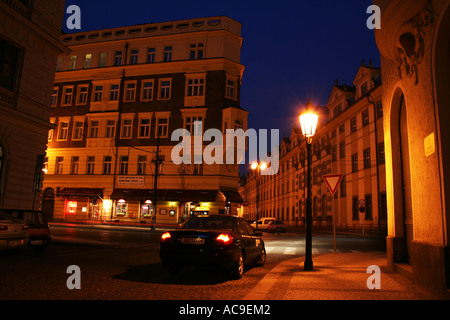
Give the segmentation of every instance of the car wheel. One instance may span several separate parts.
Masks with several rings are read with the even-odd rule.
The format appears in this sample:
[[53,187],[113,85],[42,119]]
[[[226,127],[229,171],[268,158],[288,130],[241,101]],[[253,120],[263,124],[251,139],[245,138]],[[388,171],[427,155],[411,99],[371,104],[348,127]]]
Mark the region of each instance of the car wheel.
[[244,271],[244,256],[242,252],[240,252],[239,255],[238,260],[235,264],[230,270],[230,272],[231,276],[235,279],[241,279],[243,275]]
[[265,248],[263,248],[261,254],[260,258],[257,260],[256,265],[259,266],[264,266],[264,265],[266,261],[266,252]]

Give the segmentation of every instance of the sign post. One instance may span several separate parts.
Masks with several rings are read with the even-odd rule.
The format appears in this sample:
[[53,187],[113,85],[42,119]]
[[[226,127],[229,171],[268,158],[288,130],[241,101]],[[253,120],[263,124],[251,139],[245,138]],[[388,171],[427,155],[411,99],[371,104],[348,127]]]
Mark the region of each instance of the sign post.
[[[332,195],[332,203],[334,203],[333,198],[344,175],[342,174],[336,174],[334,175],[323,175],[322,177],[326,184],[329,190]],[[334,248],[334,252],[336,255],[336,210],[333,210],[333,228]]]

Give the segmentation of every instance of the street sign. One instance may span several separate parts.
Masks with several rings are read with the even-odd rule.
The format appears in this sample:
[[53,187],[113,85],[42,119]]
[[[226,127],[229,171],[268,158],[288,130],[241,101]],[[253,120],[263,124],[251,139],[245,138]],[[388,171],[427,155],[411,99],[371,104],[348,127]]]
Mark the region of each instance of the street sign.
[[335,175],[323,175],[322,177],[326,184],[328,188],[332,195],[334,195],[335,194],[342,179],[344,175],[342,174],[337,174]]

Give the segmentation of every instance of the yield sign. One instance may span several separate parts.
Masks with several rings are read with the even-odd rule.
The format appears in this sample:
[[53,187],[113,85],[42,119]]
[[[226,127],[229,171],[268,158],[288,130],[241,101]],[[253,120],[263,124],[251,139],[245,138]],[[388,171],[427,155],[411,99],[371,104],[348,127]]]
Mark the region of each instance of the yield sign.
[[343,177],[343,174],[338,174],[334,175],[323,175],[322,177],[331,193],[333,195],[335,194],[339,185],[339,184]]

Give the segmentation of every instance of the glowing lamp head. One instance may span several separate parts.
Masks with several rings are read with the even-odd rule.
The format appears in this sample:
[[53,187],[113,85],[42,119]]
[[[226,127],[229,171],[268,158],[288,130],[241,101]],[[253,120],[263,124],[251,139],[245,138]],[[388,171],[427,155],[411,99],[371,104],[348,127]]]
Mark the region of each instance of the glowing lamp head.
[[302,131],[303,134],[309,141],[315,134],[318,122],[318,115],[311,113],[306,113],[301,115],[300,114],[299,121],[300,119],[300,124]]
[[251,165],[251,169],[253,170],[257,169],[258,165],[258,163],[257,162],[253,162]]
[[263,170],[265,170],[267,167],[267,163],[263,162],[260,164],[260,169]]

